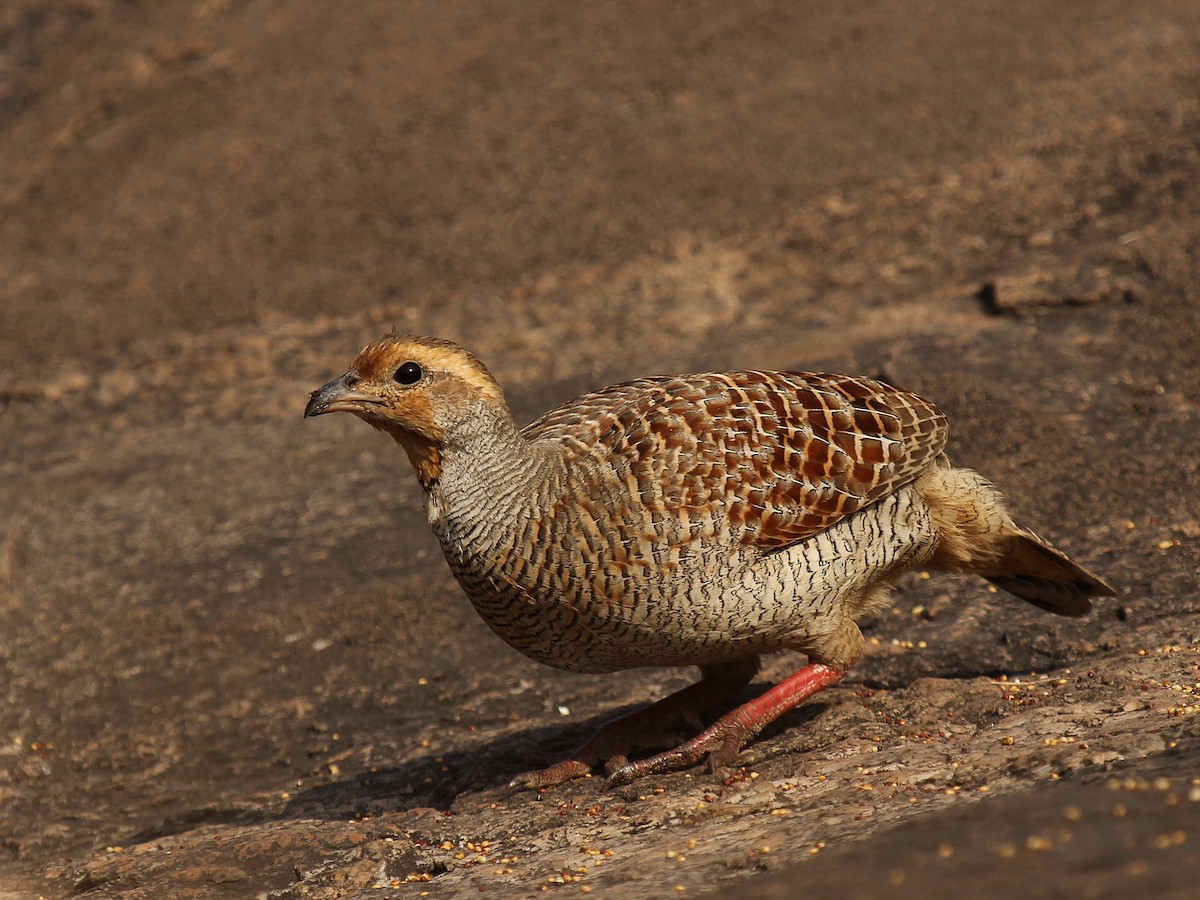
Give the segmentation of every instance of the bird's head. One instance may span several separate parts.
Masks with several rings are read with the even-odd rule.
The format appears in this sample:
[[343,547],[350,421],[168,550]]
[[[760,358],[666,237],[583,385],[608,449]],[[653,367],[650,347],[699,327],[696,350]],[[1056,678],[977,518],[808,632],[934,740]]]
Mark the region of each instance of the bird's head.
[[498,384],[481,362],[468,351],[451,342],[440,339],[393,333],[363,348],[347,372],[312,393],[304,413],[305,418],[333,412],[349,412],[393,436],[408,453],[422,483],[427,486],[438,478],[443,448],[464,423],[485,409],[499,409],[507,416],[507,407]]

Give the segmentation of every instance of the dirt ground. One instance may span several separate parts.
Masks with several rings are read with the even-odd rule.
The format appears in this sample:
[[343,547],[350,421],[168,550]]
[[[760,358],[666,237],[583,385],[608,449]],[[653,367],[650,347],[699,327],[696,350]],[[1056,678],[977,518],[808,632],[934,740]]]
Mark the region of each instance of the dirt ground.
[[[0,26],[0,897],[516,897],[589,894],[619,897],[887,897],[1080,897],[1194,897],[1200,852],[1200,6],[1191,2],[1035,2],[557,3],[215,0],[5,0]],[[952,455],[999,483],[1016,515],[1120,587],[1085,620],[1058,620],[967,580],[913,572],[868,634],[870,651],[845,682],[794,712],[747,749],[728,784],[697,769],[605,791],[599,778],[509,797],[501,789],[535,751],[578,744],[596,724],[685,684],[692,673],[662,669],[583,677],[540,668],[495,640],[458,591],[423,520],[416,484],[398,447],[348,417],[301,421],[307,392],[344,370],[359,347],[392,326],[463,341],[492,367],[521,420],[586,389],[635,375],[732,367],[829,369],[880,375],[938,401],[953,422]],[[758,690],[801,661],[769,659]]]

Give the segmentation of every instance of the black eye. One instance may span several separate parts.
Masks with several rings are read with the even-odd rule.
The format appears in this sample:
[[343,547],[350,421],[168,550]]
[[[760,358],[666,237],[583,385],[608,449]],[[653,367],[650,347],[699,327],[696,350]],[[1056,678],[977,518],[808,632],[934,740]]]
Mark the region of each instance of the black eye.
[[410,385],[414,384],[421,379],[423,373],[420,365],[415,362],[409,361],[401,365],[395,373],[394,380],[401,385]]

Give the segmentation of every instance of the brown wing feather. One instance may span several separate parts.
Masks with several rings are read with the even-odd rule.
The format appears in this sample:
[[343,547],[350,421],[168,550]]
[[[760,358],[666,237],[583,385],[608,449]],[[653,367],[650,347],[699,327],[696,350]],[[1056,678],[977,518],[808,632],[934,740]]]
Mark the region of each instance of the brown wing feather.
[[599,490],[637,492],[645,503],[659,504],[666,510],[711,513],[722,507],[730,525],[743,541],[769,550],[803,540],[915,479],[942,451],[946,438],[946,420],[932,404],[913,394],[869,379],[838,375],[747,371],[645,379],[604,389],[552,410],[523,431],[529,440],[556,440],[565,446],[569,463]]

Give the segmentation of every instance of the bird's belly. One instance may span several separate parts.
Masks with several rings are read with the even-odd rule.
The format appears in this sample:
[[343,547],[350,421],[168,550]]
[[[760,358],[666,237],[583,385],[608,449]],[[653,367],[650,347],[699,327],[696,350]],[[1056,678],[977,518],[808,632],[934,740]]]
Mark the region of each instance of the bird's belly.
[[504,560],[485,568],[447,554],[455,575],[486,624],[511,646],[541,663],[571,671],[600,672],[648,666],[705,665],[783,649],[803,649],[810,637],[832,630],[843,618],[858,611],[857,600],[875,584],[927,557],[933,546],[933,532],[922,506],[913,505],[906,489],[890,497],[801,542],[768,553],[728,541],[678,543],[664,537],[658,553],[645,560],[591,561],[583,568],[546,551],[536,570]]

